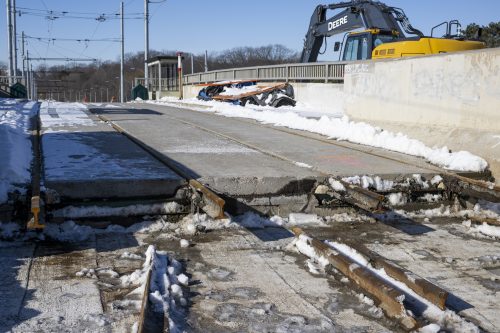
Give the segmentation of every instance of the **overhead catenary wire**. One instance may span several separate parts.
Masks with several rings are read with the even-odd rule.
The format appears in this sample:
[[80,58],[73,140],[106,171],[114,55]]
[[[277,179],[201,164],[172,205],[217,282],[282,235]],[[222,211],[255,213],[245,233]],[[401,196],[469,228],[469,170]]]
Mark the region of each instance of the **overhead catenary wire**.
[[106,38],[91,39],[89,38],[72,38],[46,37],[30,36],[25,34],[24,38],[29,39],[41,41],[56,42],[54,41],[75,42],[120,42],[120,38],[112,38],[114,37]]

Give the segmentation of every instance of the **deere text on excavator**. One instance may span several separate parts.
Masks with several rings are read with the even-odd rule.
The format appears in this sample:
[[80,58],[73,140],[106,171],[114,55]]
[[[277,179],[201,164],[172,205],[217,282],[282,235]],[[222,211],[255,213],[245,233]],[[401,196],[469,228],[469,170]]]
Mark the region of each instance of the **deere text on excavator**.
[[[335,42],[334,51],[342,50],[340,45],[344,45],[340,60],[345,61],[392,58],[414,56],[480,49],[485,47],[482,42],[466,40],[460,34],[461,24],[456,20],[441,23],[433,28],[430,37],[426,37],[421,31],[413,27],[402,9],[388,6],[381,2],[370,0],[355,0],[333,4],[317,6],[311,18],[310,25],[305,40],[301,58],[301,62],[316,62],[319,54],[322,54],[321,49],[326,38],[338,34],[345,33],[343,43]],[[446,28],[446,32],[441,38],[433,37],[434,31],[442,26]],[[327,11],[342,10],[327,20]],[[408,38],[405,33],[412,36]]]

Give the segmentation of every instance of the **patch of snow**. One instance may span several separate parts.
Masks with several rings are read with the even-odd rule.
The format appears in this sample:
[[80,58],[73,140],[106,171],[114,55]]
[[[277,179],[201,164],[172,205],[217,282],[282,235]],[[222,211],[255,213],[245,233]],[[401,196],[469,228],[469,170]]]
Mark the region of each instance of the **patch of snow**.
[[288,223],[291,225],[304,225],[309,224],[318,225],[323,225],[323,223],[322,219],[315,214],[295,213],[291,213],[289,214]]
[[189,279],[185,274],[181,274],[177,276],[177,279],[180,284],[184,286],[188,286],[189,280]]
[[311,169],[314,167],[305,163],[299,162],[294,162],[295,165],[300,167],[305,168]]
[[142,256],[128,252],[125,252],[120,255],[121,260],[122,259],[138,260],[142,260],[143,258]]
[[0,98],[0,192],[0,203],[7,202],[9,193],[13,192],[17,189],[23,189],[27,187],[31,179],[30,170],[32,157],[30,125],[31,119],[38,112],[38,104],[34,102],[20,102],[13,99],[6,99]]
[[42,128],[55,130],[59,127],[88,126],[95,126],[94,121],[86,114],[87,109],[86,105],[79,103],[56,102],[50,101],[45,101],[41,103],[40,110],[40,117]]
[[189,241],[185,239],[181,239],[180,242],[180,246],[183,248],[185,248],[189,247],[190,244]]
[[481,234],[495,238],[500,238],[500,227],[493,226],[486,223],[480,224],[482,225],[472,226],[471,228],[470,221],[468,225],[470,227],[469,231],[472,233],[481,233]]
[[337,192],[345,192],[346,190],[345,186],[339,181],[334,179],[335,178],[329,178],[329,183],[332,189]]
[[[275,110],[271,107],[263,108],[249,108],[228,104],[230,103],[206,102],[200,102],[196,104],[208,107],[208,111],[214,112],[227,117],[236,117],[253,119],[263,123],[321,134],[333,139],[346,141],[390,150],[424,158],[431,163],[447,169],[459,171],[484,171],[488,165],[485,160],[466,151],[450,152],[447,147],[428,147],[423,142],[413,139],[402,133],[395,133],[361,122],[353,122],[345,115],[340,118],[323,115],[318,119],[305,117],[296,112],[288,110]],[[208,112],[207,109],[201,111]]]
[[443,178],[439,175],[437,175],[433,177],[430,182],[432,186],[433,185],[436,185],[442,182],[443,180]]
[[143,215],[152,212],[156,215],[161,215],[181,212],[182,206],[175,202],[168,202],[166,203],[147,205],[132,205],[121,207],[86,206],[79,207],[71,206],[67,206],[59,210],[54,211],[53,214],[56,217],[63,217],[71,219],[86,217],[124,216]]
[[399,206],[403,205],[407,203],[407,199],[405,195],[404,194],[399,192],[400,193],[392,193],[386,196],[392,206]]

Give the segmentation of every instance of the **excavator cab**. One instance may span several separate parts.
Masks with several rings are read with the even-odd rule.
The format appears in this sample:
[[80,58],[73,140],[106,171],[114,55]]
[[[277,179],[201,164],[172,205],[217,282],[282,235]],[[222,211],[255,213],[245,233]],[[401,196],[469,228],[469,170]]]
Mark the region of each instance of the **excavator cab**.
[[[393,42],[398,40],[398,36],[397,32],[387,31],[382,31],[379,29],[370,29],[365,31],[349,33],[346,39],[341,60],[346,61],[366,60],[372,58],[373,49],[382,44],[389,42]],[[334,51],[340,50],[340,43],[334,47]]]

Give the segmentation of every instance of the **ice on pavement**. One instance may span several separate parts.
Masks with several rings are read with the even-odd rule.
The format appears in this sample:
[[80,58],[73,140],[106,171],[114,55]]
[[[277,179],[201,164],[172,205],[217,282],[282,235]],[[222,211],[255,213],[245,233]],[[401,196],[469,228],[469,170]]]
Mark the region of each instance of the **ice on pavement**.
[[[89,116],[85,112],[87,109],[86,105],[81,103],[72,103],[48,101],[41,102],[40,113],[40,119],[43,126],[50,131],[57,131],[58,127],[87,126],[95,126],[95,124]],[[59,112],[60,110],[64,110],[64,112]]]
[[[465,151],[450,152],[446,146],[440,147],[429,147],[419,140],[413,139],[402,133],[395,133],[361,122],[351,121],[347,116],[337,113],[333,115],[321,114],[319,118],[308,116],[307,111],[291,108],[276,109],[272,107],[249,106],[245,107],[213,101],[208,102],[190,99],[181,102],[170,98],[166,98],[159,101],[154,101],[149,103],[161,103],[176,106],[180,103],[195,110],[207,112],[213,112],[228,117],[250,118],[268,124],[321,134],[333,139],[346,141],[386,149],[393,151],[424,158],[431,163],[447,169],[458,171],[472,171],[477,172],[485,170],[488,165],[484,159]],[[309,108],[309,112],[315,112]],[[200,108],[195,106],[204,106]]]
[[8,194],[16,190],[25,191],[25,187],[30,181],[30,168],[32,157],[31,145],[30,120],[32,116],[36,115],[38,108],[37,103],[33,102],[20,102],[13,99],[4,99],[0,98],[0,198],[0,204],[8,201]]

